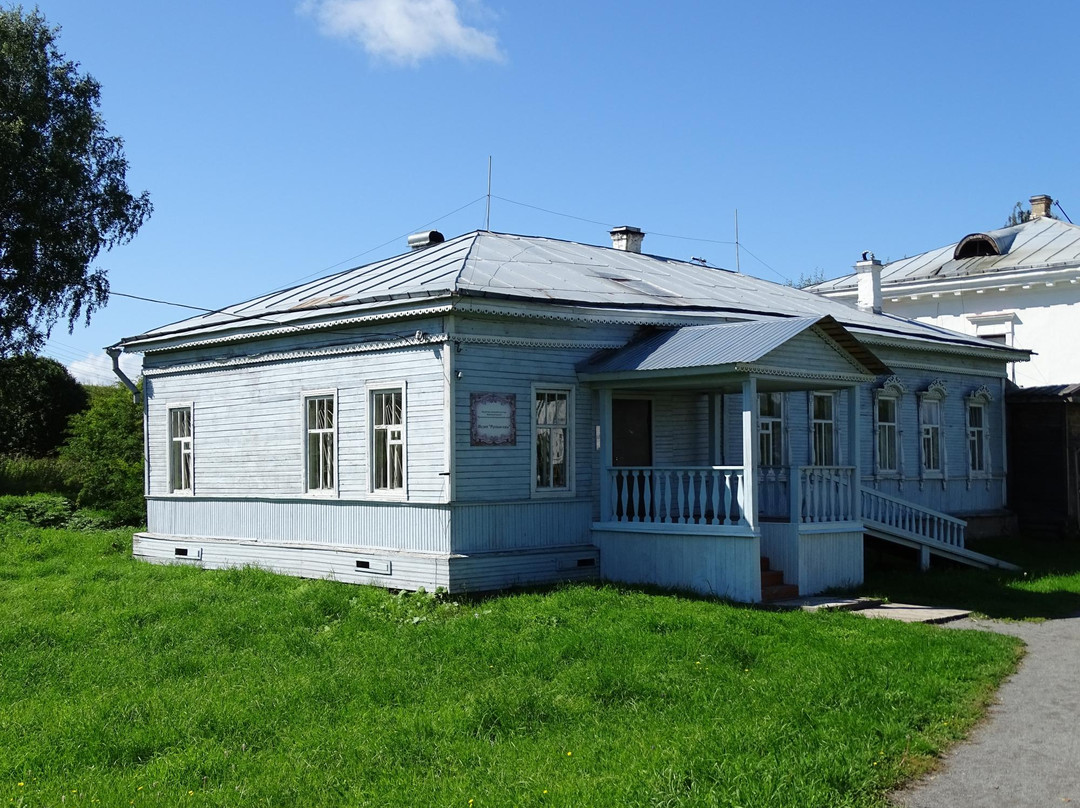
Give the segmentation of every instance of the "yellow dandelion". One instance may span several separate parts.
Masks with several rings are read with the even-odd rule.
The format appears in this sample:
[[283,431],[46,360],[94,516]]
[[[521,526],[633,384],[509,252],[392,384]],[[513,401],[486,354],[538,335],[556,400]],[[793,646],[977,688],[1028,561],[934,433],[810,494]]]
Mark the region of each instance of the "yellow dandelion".
[[568,751],[567,754],[567,756],[572,756],[572,752]]
[[18,782],[17,786],[22,787],[26,784],[23,782]]
[[543,794],[547,794],[549,790],[545,789],[543,790]]
[[194,794],[193,790],[189,790],[188,795],[190,796]]

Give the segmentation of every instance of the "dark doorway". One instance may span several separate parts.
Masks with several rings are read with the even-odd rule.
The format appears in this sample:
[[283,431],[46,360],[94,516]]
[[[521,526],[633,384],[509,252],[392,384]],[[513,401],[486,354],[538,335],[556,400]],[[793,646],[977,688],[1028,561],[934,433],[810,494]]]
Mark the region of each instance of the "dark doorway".
[[[651,401],[646,399],[612,399],[612,447],[613,467],[648,467],[652,465],[652,434]],[[649,507],[645,500],[645,476],[635,472],[632,481],[618,476],[615,489],[616,514],[621,520],[625,515],[643,519],[649,514]],[[630,487],[623,491],[628,482]],[[624,506],[624,495],[627,501]]]
[[617,467],[647,467],[652,465],[652,434],[651,401],[647,399],[612,399],[612,443],[613,465]]

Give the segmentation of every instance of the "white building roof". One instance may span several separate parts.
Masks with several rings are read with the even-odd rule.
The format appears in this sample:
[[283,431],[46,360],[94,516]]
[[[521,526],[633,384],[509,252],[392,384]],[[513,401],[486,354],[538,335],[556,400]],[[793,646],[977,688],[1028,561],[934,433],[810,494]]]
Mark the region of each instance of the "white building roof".
[[385,308],[417,305],[424,301],[484,298],[581,307],[710,314],[739,320],[779,316],[800,317],[830,315],[847,329],[898,338],[930,340],[941,344],[988,349],[986,341],[892,315],[864,312],[814,294],[747,275],[677,260],[554,239],[475,231],[427,248],[369,264],[129,337],[118,344],[130,350],[209,341],[246,332],[261,333],[342,319]]
[[[971,277],[996,273],[1033,271],[1080,266],[1080,226],[1047,217],[1039,217],[1014,226],[969,235],[955,243],[908,258],[890,262],[883,267],[881,276],[883,292],[887,295],[890,286],[905,286],[938,280]],[[807,287],[812,291],[822,294],[856,292],[858,283],[854,273]],[[990,250],[996,249],[999,254],[956,258],[957,248],[966,242],[970,244],[979,240]]]

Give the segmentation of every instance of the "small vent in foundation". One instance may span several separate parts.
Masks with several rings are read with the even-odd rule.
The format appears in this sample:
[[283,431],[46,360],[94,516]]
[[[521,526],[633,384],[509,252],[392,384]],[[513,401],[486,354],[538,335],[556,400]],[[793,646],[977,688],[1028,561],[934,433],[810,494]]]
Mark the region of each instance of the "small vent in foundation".
[[355,563],[357,569],[370,569],[370,562],[365,560],[357,560]]
[[582,558],[577,560],[576,566],[580,568],[590,567],[594,567],[596,562],[596,558]]
[[188,548],[174,548],[174,557],[188,557]]

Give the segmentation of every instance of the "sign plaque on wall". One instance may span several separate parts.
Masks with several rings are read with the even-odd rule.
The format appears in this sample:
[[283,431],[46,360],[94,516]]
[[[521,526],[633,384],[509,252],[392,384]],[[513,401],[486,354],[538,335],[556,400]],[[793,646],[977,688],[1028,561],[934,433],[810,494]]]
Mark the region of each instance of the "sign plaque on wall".
[[495,445],[516,445],[516,396],[512,394],[482,393],[471,393],[470,399],[471,446]]

